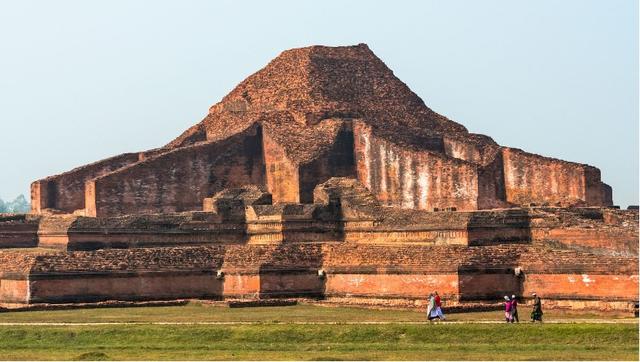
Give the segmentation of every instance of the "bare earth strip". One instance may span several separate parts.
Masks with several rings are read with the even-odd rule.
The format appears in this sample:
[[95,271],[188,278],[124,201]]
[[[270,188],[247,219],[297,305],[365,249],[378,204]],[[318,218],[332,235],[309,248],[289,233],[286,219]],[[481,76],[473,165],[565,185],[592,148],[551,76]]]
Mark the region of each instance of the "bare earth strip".
[[[507,324],[503,321],[468,320],[466,321],[427,321],[423,322],[407,321],[362,321],[352,322],[348,321],[344,322],[303,322],[299,321],[285,322],[244,322],[240,321],[236,322],[133,322],[0,322],[0,326],[99,326],[136,325],[219,325],[263,325],[267,324],[280,325],[389,325],[393,324],[416,325],[449,324]],[[543,324],[634,324],[640,322],[635,318],[627,319],[574,319],[554,320],[541,323]],[[523,324],[530,323],[525,321]]]

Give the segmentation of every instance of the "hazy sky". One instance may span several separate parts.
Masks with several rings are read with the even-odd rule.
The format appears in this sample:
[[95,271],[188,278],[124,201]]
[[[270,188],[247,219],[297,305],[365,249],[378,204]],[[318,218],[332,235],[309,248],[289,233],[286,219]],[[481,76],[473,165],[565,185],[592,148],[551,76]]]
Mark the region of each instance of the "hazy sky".
[[203,118],[209,108],[247,76],[261,68],[284,49],[315,44],[332,45],[366,44],[432,109],[466,126],[470,131],[489,135],[501,144],[541,154],[600,167],[603,179],[614,188],[614,201],[619,205],[638,204],[638,5],[636,0],[570,1],[353,1],[42,1],[0,1],[0,197],[6,200],[28,192],[31,181],[126,151],[138,151],[161,146]]

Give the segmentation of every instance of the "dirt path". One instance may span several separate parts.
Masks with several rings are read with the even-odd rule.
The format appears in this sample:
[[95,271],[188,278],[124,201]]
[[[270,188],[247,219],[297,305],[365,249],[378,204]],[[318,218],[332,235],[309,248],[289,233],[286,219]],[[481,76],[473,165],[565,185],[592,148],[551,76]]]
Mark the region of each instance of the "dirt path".
[[[411,321],[404,322],[400,321],[365,321],[343,322],[257,322],[244,322],[240,321],[232,322],[136,322],[0,322],[0,326],[90,326],[135,325],[192,325],[196,326],[207,325],[377,325],[400,324],[418,325],[425,324],[505,324],[503,321],[457,321],[452,321],[417,322]],[[633,324],[639,322],[637,318],[630,318],[626,319],[562,319],[546,321],[542,324],[584,324],[588,323],[603,324]],[[520,324],[532,324],[527,321]]]

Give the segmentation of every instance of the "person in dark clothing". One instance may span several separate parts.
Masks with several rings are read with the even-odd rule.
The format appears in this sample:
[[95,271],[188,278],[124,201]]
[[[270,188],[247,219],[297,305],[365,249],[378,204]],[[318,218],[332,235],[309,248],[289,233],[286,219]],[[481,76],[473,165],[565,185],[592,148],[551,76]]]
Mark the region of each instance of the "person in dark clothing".
[[517,307],[518,303],[515,295],[512,295],[511,298],[511,312],[512,316],[511,323],[516,322],[520,323],[519,322],[518,311]]
[[542,322],[542,318],[543,314],[541,304],[541,300],[537,295],[536,293],[532,293],[532,295],[534,299],[533,305],[533,309],[531,313],[531,318],[532,322],[533,322],[537,321]]

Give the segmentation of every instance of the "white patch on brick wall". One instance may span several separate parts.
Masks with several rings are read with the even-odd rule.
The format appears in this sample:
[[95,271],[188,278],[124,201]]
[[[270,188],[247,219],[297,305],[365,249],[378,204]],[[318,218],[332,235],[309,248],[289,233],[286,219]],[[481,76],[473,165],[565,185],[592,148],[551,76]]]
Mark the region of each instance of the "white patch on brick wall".
[[364,282],[364,277],[360,276],[356,276],[348,279],[348,282],[354,286],[357,287],[359,287],[362,282]]
[[404,174],[402,175],[403,179],[402,197],[403,197],[402,203],[402,207],[407,208],[415,208],[414,193],[414,169],[412,168],[412,164],[411,160],[408,156],[404,161]]
[[385,145],[382,143],[380,143],[379,150],[379,154],[381,159],[380,166],[380,171],[379,175],[380,181],[380,192],[386,193],[387,191],[386,174],[386,166],[387,162],[386,149]]
[[467,195],[468,197],[468,191],[466,187],[462,184],[456,184],[453,192],[453,196],[457,198],[465,198]]
[[419,173],[417,183],[418,181],[419,203],[419,208],[424,210],[428,209],[428,200],[427,202],[429,184],[428,181],[428,173],[425,166],[421,165],[418,171]]
[[576,281],[576,279],[572,276],[568,276],[568,281],[571,283],[575,283]]
[[401,190],[399,190],[400,178],[400,169],[399,156],[391,146],[388,151],[389,153],[389,161],[391,166],[389,171],[393,171],[393,174],[390,173],[390,180],[392,180],[388,186],[389,190],[388,191],[389,199],[394,201],[397,204],[401,205],[402,201]]
[[366,175],[365,176],[365,186],[371,190],[372,179],[371,174],[371,146],[369,137],[369,133],[362,133],[361,137],[364,142],[364,155],[365,161],[364,159],[365,171]]
[[590,279],[589,275],[586,274],[582,274],[582,280],[584,284],[588,286],[589,284],[594,282],[594,280]]
[[419,276],[413,275],[411,276],[405,277],[403,281],[407,284],[413,284],[418,283],[422,284],[427,283],[433,283],[433,281],[431,277],[427,276]]

